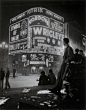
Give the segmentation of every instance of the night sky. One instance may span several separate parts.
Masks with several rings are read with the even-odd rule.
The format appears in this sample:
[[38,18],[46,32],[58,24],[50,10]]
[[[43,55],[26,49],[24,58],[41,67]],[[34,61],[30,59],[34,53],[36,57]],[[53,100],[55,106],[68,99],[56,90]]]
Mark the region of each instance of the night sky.
[[2,41],[6,41],[8,44],[9,40],[9,31],[10,19],[27,10],[34,7],[40,7],[40,6],[49,10],[55,13],[56,13],[61,16],[64,17],[64,22],[68,22],[75,21],[80,25],[83,31],[83,34],[86,34],[85,29],[85,4],[84,0],[79,0],[81,1],[77,0],[75,1],[69,0],[65,1],[67,0],[42,0],[44,1],[40,0],[39,1],[35,0],[26,0],[28,1],[22,0],[14,0],[8,1],[0,0],[1,1],[0,5],[1,9],[0,10],[1,10],[0,14],[1,14],[0,18],[1,22],[0,27],[1,25],[0,32],[1,30],[0,35],[0,44]]

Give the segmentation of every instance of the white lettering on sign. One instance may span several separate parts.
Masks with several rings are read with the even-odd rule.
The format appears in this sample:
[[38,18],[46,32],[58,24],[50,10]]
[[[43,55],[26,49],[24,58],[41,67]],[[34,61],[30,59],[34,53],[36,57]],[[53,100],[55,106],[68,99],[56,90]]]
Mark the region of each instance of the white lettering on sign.
[[38,28],[40,27],[33,27],[34,35],[41,35],[42,33],[42,27]]
[[12,22],[16,21],[17,19],[15,16],[13,19],[12,17]]
[[16,35],[17,34],[17,30],[14,30],[13,33],[13,35]]
[[60,22],[53,19],[50,19],[50,28],[51,28],[63,33],[64,31],[64,24]]
[[20,23],[19,23],[17,24],[16,24],[12,26],[11,27],[11,31],[12,31],[16,29],[20,28]]
[[11,37],[11,41],[14,41],[19,40],[19,35],[18,35]]
[[29,14],[33,13],[38,12],[42,13],[43,12],[43,8],[39,7],[35,7],[37,8],[32,8],[27,11],[27,14]]
[[53,16],[53,13],[51,11],[47,10],[46,13],[48,15]]
[[53,30],[42,27],[33,27],[33,31],[34,35],[42,35],[53,38],[57,39],[62,40],[62,39],[64,35],[57,32]]
[[43,44],[44,40],[37,40],[37,42],[42,42]]
[[9,46],[10,48],[8,49],[12,50],[16,50],[19,49],[17,50],[21,49],[19,50],[24,49],[27,47],[27,42],[19,42],[21,43],[16,43]]
[[62,30],[63,29],[62,25],[61,27],[59,22],[54,22],[56,23],[51,23],[52,28],[54,29],[54,27],[57,31],[58,28]]
[[27,33],[27,29],[20,31],[20,36],[26,35]]
[[54,18],[56,18],[62,20],[62,17],[57,16],[59,15],[54,14]]
[[34,21],[41,20],[41,21],[46,23],[47,27],[49,25],[49,21],[47,17],[40,15],[34,15],[36,16],[29,17],[29,24],[33,23]]
[[20,19],[25,16],[25,13],[19,15],[18,14],[17,19]]
[[23,18],[24,17],[26,17],[30,14],[38,13],[42,13],[46,15],[61,21],[64,22],[64,18],[58,15],[51,11],[50,11],[45,8],[39,7],[34,7],[36,8],[32,8],[26,11],[11,19],[10,18],[10,23],[11,23]]
[[45,64],[45,61],[30,61],[30,64]]
[[41,39],[46,40],[46,37],[45,37],[38,36],[34,37],[34,39]]

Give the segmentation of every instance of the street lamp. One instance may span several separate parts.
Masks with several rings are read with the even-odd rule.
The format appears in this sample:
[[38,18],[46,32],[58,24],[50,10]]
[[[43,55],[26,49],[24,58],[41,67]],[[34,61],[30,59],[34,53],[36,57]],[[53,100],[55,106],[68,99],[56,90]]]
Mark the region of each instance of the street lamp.
[[3,61],[2,65],[4,68],[4,50],[9,48],[8,47],[8,46],[6,42],[2,42],[0,45],[0,49],[1,47],[3,51]]

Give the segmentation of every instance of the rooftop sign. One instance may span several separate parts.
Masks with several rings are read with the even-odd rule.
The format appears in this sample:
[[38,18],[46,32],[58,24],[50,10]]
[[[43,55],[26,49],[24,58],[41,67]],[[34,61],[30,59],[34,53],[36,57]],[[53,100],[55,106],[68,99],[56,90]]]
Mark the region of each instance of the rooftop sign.
[[59,55],[61,54],[62,46],[62,41],[64,37],[64,18],[44,8],[40,7],[34,7],[36,8],[32,8],[26,11],[11,19],[10,18],[10,23],[11,23],[9,27],[9,52],[13,54],[22,53],[27,53],[36,52],[41,53],[39,52],[46,53],[47,53]]
[[10,18],[10,23],[13,23],[17,21],[25,18],[32,15],[37,14],[45,15],[49,17],[53,18],[59,21],[64,22],[64,18],[60,16],[57,14],[56,14],[53,12],[45,8],[39,7],[35,7],[33,8],[32,8],[22,13],[17,16],[12,18],[11,20]]

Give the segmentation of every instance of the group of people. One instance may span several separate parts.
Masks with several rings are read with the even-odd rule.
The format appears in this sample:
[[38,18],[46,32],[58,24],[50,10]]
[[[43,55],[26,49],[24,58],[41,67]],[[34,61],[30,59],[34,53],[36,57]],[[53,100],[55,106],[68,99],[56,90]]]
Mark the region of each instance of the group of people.
[[79,50],[77,47],[75,50],[74,58],[74,62],[77,63],[85,64],[85,56],[83,52],[83,50]]
[[70,64],[71,66],[71,62],[74,62],[74,64],[79,64],[81,67],[81,65],[85,65],[85,56],[82,50],[76,49],[75,50],[75,55],[72,48],[69,44],[69,39],[68,38],[64,38],[63,41],[64,46],[65,50],[64,52],[63,59],[60,69],[57,76],[57,79],[56,79],[54,74],[52,70],[50,68],[49,73],[49,74],[50,75],[46,76],[44,71],[41,72],[41,75],[39,79],[39,84],[38,85],[54,84],[55,84],[55,87],[51,89],[48,89],[52,92],[55,93],[60,94],[60,91],[62,87],[63,81],[65,79],[69,66]]
[[52,85],[56,83],[56,79],[55,75],[52,70],[51,68],[49,71],[48,77],[47,74],[46,76],[44,71],[42,71],[40,77],[38,81],[39,81],[38,85]]
[[0,73],[0,86],[3,91],[4,77],[6,82],[5,83],[5,89],[10,88],[9,79],[10,72],[8,67],[5,75],[5,73],[3,69],[4,68],[1,68]]
[[62,87],[63,81],[65,79],[67,71],[69,67],[69,66],[73,60],[77,65],[77,61],[80,65],[84,65],[85,59],[85,57],[82,50],[80,50],[80,54],[78,54],[79,50],[80,49],[75,49],[75,53],[76,51],[75,55],[72,48],[69,44],[69,39],[68,38],[64,38],[63,41],[63,42],[65,49],[63,57],[63,61],[60,69],[58,73],[57,81],[56,82],[56,86],[54,88],[50,89],[48,89],[52,92],[59,94]]
[[[41,76],[40,76],[38,85],[55,84],[55,87],[49,90],[52,92],[56,92],[60,93],[61,87],[62,89],[63,80],[65,79],[66,73],[70,63],[72,62],[70,61],[74,61],[75,63],[79,63],[80,65],[84,65],[85,63],[85,57],[82,50],[76,49],[75,50],[75,55],[72,48],[69,44],[69,40],[68,38],[64,38],[63,41],[64,46],[65,50],[64,52],[63,59],[60,69],[58,73],[57,80],[51,68],[49,71],[49,72],[48,76],[46,76],[44,71],[41,72]],[[9,87],[10,89],[9,78],[10,72],[8,68],[7,69],[6,76],[5,74],[2,68],[1,67],[0,73],[1,77],[0,78],[2,86],[2,90],[3,88],[3,81],[5,76],[6,78],[6,86],[5,88]],[[16,76],[14,75],[16,71],[15,69],[13,72],[14,73],[13,76],[14,77]]]

